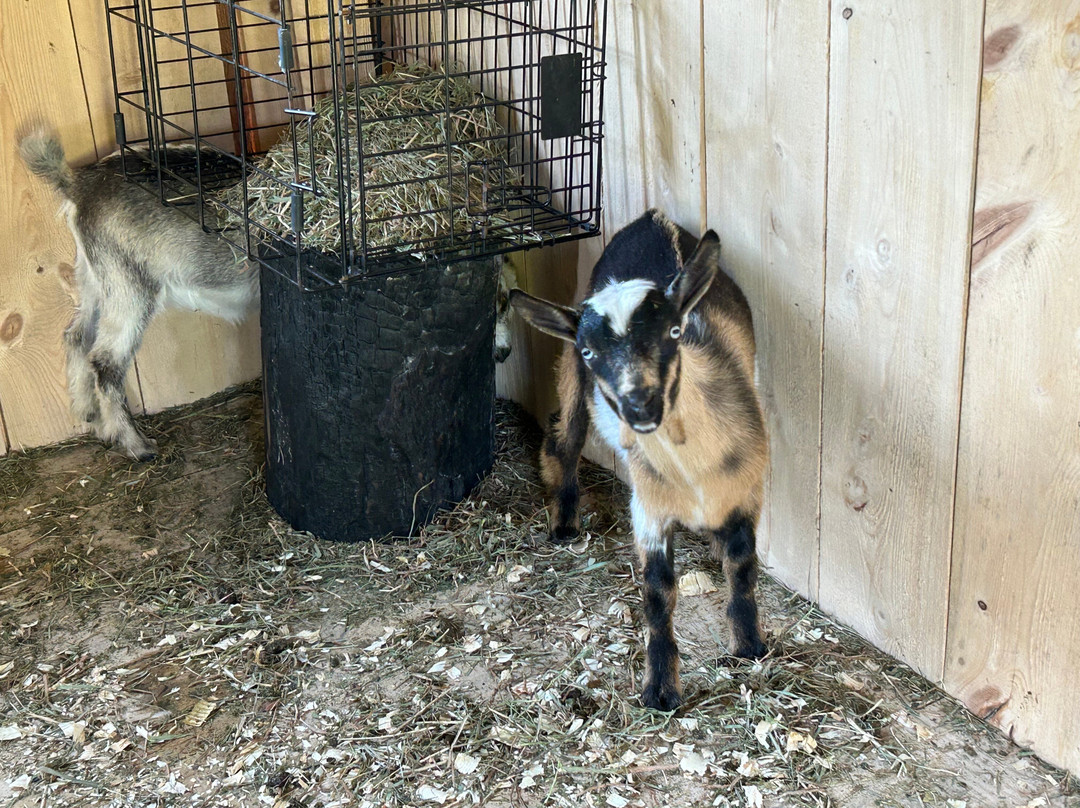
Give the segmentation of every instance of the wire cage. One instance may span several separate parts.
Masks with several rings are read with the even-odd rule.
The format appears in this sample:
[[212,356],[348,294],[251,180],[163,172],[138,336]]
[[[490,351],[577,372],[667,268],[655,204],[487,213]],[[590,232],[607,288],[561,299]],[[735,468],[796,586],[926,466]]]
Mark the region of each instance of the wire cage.
[[[358,278],[491,255],[599,233],[606,0],[137,0],[106,0],[116,104],[116,137],[125,154],[125,171],[254,258],[310,291]],[[173,143],[196,144],[179,158]]]

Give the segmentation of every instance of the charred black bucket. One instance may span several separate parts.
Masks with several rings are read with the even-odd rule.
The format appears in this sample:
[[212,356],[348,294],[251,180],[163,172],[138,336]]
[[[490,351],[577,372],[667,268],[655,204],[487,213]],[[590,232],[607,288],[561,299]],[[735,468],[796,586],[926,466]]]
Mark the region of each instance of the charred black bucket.
[[494,441],[494,364],[492,358],[497,277],[492,259],[480,259],[389,277],[375,277],[323,292],[305,293],[279,273],[267,270],[262,277],[262,338],[267,449],[267,495],[272,505],[291,525],[326,539],[352,541],[394,534],[406,535],[430,519],[438,508],[461,500],[492,466]]

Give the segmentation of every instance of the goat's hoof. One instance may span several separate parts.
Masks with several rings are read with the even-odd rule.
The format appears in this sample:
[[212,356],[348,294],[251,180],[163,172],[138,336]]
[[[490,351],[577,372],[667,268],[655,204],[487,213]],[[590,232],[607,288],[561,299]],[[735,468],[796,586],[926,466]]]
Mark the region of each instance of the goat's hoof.
[[725,659],[731,662],[737,662],[751,660],[759,660],[765,657],[768,652],[768,646],[762,641],[759,639],[747,642],[738,646],[733,654],[728,655]]
[[648,708],[666,712],[670,712],[676,709],[681,703],[682,699],[677,687],[669,683],[651,683],[645,686],[641,696],[644,706]]
[[559,544],[568,544],[572,543],[578,539],[579,533],[578,529],[572,526],[557,526],[551,530],[549,539],[552,543]]
[[151,439],[144,439],[143,443],[128,448],[127,453],[135,460],[139,462],[150,462],[158,456],[157,442]]

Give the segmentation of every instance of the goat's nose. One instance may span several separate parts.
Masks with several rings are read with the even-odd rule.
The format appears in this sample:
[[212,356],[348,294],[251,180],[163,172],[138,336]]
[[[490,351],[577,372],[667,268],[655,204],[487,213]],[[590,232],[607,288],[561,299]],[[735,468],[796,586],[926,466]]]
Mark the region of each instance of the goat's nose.
[[658,390],[634,390],[626,396],[625,409],[629,422],[640,424],[653,424],[659,421],[662,409],[662,398]]

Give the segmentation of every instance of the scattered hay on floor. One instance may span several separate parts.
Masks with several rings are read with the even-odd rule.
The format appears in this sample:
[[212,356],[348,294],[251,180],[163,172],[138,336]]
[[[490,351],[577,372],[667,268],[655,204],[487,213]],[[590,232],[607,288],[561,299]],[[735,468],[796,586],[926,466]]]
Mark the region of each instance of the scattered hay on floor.
[[[677,624],[687,704],[673,715],[644,710],[638,699],[643,624],[630,544],[626,489],[606,471],[587,465],[581,470],[586,501],[583,539],[570,548],[549,545],[536,459],[539,432],[517,408],[499,406],[496,467],[470,497],[407,540],[334,545],[291,530],[266,505],[261,474],[260,400],[256,388],[150,418],[148,429],[165,451],[153,464],[132,464],[89,440],[0,461],[0,518],[0,801],[4,808],[163,805],[305,808],[400,806],[796,806],[1076,807],[1076,790],[1063,774],[1023,756],[920,677],[834,624],[803,599],[765,579],[761,597],[772,654],[760,663],[723,664],[726,638],[720,570],[696,537],[678,536],[677,567],[696,573],[699,594],[680,597]],[[994,800],[980,798],[979,779],[996,779]]]
[[[342,243],[338,170],[344,165],[351,190],[351,206],[346,219],[355,229],[355,249],[362,249],[362,217],[366,216],[368,253],[385,248],[424,256],[451,245],[452,236],[472,233],[482,228],[523,244],[538,241],[539,235],[515,225],[509,217],[494,212],[478,222],[474,214],[492,209],[496,200],[520,191],[523,181],[520,171],[512,167],[506,133],[490,101],[462,77],[450,77],[422,63],[395,67],[365,84],[346,91],[340,99],[345,121],[336,121],[331,96],[315,104],[315,117],[296,125],[295,144],[290,131],[248,172],[247,199],[249,218],[288,240],[292,233],[292,206],[288,183],[314,181],[317,193],[304,193],[303,243],[306,247],[340,254]],[[234,211],[244,212],[243,183],[226,190],[218,199]],[[348,132],[348,161],[339,152],[346,136],[337,132],[343,122]]]

